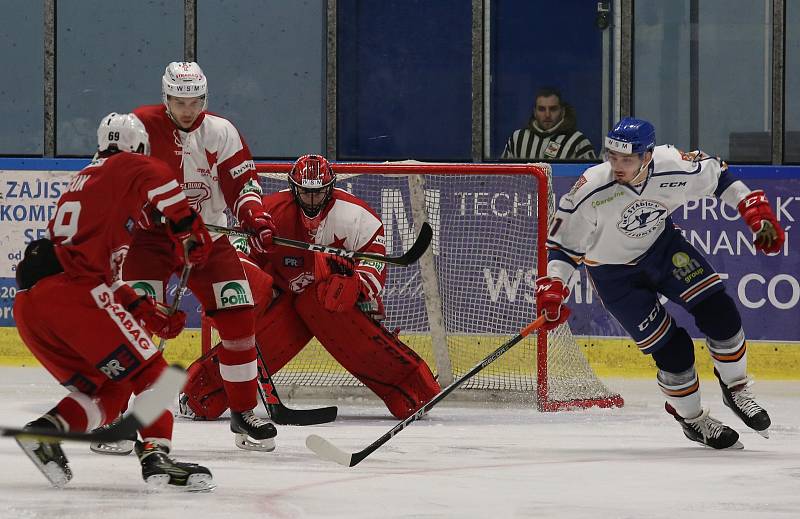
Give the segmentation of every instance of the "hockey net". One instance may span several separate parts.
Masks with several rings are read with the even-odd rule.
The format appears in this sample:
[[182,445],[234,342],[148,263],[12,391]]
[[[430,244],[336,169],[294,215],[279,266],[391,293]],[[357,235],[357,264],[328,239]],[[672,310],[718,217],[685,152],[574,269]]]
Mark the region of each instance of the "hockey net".
[[[407,267],[389,266],[383,299],[387,317],[383,324],[390,330],[399,330],[399,337],[426,360],[443,387],[451,383],[535,318],[535,280],[546,272],[545,243],[548,217],[554,204],[550,179],[552,174],[548,164],[437,164],[408,161],[389,163],[334,163],[338,187],[363,199],[381,216],[385,229],[387,256],[402,255],[412,245],[422,222],[427,221],[435,231],[429,250],[418,263]],[[531,335],[462,386],[462,390],[477,392],[476,399],[494,399],[512,395],[533,396],[540,411],[593,406],[607,407],[623,405],[620,396],[610,391],[596,376],[566,324],[551,332]],[[362,385],[336,362],[315,339],[272,378],[280,385],[348,388]],[[265,193],[286,189],[290,163],[259,163],[257,167]],[[207,327],[204,331],[204,348],[211,343]]]

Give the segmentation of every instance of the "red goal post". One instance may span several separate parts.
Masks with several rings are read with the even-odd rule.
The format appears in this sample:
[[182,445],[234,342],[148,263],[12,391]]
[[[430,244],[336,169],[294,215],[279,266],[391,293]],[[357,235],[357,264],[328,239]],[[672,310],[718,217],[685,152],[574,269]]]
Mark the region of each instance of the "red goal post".
[[[383,218],[389,255],[401,255],[411,245],[421,223],[427,221],[435,231],[430,249],[417,264],[407,267],[389,266],[384,294],[388,330],[399,330],[400,338],[426,360],[444,387],[536,317],[534,296],[535,279],[546,274],[546,241],[548,216],[554,205],[549,164],[471,164],[405,161],[380,163],[332,163],[338,186],[365,200]],[[566,324],[549,333],[541,332],[526,339],[458,391],[470,391],[476,399],[534,399],[539,410],[550,411],[573,408],[622,406],[622,397],[608,390],[590,367]],[[357,387],[361,384],[341,368],[314,339],[290,364],[274,375],[275,383],[297,387]],[[291,168],[290,162],[264,162],[256,164],[265,193],[288,188],[286,177]],[[205,351],[211,344],[211,333],[204,320],[203,345]]]

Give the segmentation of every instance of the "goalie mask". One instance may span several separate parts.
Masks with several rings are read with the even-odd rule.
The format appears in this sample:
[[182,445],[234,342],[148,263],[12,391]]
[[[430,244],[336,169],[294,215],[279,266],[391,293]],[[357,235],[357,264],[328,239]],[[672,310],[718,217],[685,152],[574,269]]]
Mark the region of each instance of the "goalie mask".
[[288,176],[290,187],[296,202],[302,210],[305,216],[312,219],[319,215],[331,198],[335,184],[336,176],[328,161],[324,157],[317,155],[304,155],[295,162]]
[[98,143],[98,152],[109,151],[118,151],[140,153],[150,156],[149,136],[142,122],[133,114],[120,114],[113,112],[102,118],[97,131]]

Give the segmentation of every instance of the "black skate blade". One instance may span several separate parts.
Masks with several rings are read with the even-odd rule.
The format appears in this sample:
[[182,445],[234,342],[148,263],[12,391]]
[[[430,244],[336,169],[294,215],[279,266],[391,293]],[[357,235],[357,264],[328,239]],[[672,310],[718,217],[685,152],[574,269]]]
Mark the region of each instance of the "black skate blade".
[[34,451],[40,442],[39,440],[31,439],[26,439],[14,438],[21,449],[37,468],[45,477],[52,486],[56,488],[63,488],[72,478],[72,473],[68,466],[64,469],[54,461],[43,464]]

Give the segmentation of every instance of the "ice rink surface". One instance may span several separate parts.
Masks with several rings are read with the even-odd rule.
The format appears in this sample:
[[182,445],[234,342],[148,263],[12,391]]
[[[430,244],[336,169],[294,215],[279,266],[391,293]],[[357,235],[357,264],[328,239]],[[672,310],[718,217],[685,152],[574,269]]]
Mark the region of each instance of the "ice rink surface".
[[[357,466],[348,468],[320,460],[304,446],[304,438],[313,431],[348,451],[361,450],[397,423],[383,408],[368,402],[340,403],[340,418],[333,424],[309,427],[280,427],[274,453],[245,452],[236,448],[226,420],[199,423],[176,419],[173,454],[176,459],[206,464],[214,474],[217,490],[203,494],[148,491],[141,477],[136,456],[104,456],[91,453],[85,444],[64,444],[75,476],[65,489],[53,490],[12,439],[0,438],[0,516],[4,518],[117,518],[366,518],[722,518],[800,518],[800,382],[758,381],[753,390],[772,416],[771,438],[766,440],[743,426],[723,405],[716,381],[706,380],[703,386],[704,401],[715,416],[740,431],[744,451],[715,451],[686,441],[678,424],[663,411],[663,401],[654,380],[614,380],[609,384],[627,400],[624,409],[545,413],[517,406],[492,407],[444,401],[423,420],[411,425]],[[22,425],[50,408],[65,392],[40,368],[0,368],[0,420],[6,425]],[[308,401],[289,403],[298,408],[316,405]]]

